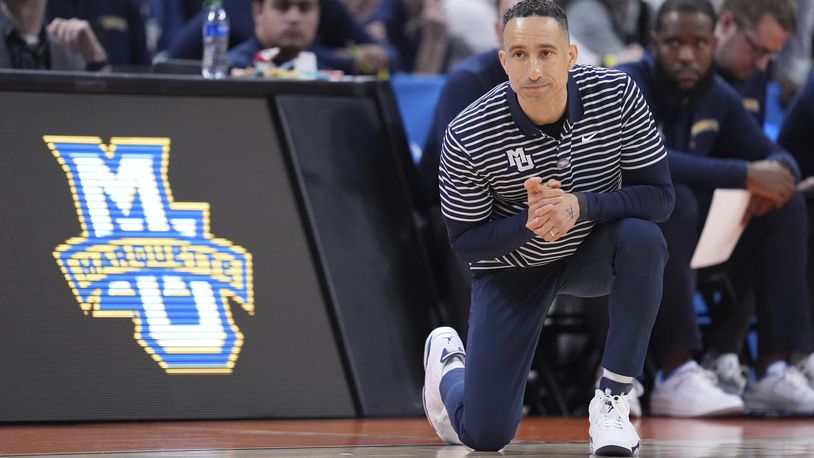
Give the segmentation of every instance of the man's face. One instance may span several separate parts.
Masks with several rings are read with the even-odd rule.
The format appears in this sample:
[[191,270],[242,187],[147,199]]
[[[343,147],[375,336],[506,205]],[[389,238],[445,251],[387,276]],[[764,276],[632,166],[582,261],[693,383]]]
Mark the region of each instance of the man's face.
[[716,27],[716,34],[718,38],[718,44],[716,52],[716,62],[723,71],[735,78],[742,80],[747,78],[758,70],[765,71],[772,56],[783,48],[789,34],[772,15],[765,15],[753,26],[741,25],[730,11],[723,11]]
[[715,46],[715,40],[712,20],[707,16],[698,12],[673,12],[667,14],[662,17],[660,30],[653,35],[653,44],[657,60],[663,71],[682,89],[687,90],[695,88],[704,75],[710,70],[713,61]]
[[563,95],[566,90],[569,70],[576,60],[576,47],[570,44],[567,36],[555,19],[548,17],[524,17],[511,19],[506,25],[503,35],[503,45],[499,55],[502,65],[508,76],[511,87],[517,93],[519,98],[529,102],[547,101]]
[[261,3],[253,2],[253,11],[256,36],[264,48],[279,47],[285,53],[296,54],[311,45],[315,38],[319,17],[319,5],[318,0],[265,0]]

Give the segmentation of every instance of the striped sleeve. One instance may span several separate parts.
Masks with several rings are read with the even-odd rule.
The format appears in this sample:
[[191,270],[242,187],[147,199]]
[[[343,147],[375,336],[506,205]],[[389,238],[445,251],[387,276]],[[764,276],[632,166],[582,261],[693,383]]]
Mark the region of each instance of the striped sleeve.
[[626,75],[625,86],[622,99],[622,130],[621,169],[626,170],[633,170],[649,166],[666,158],[666,152],[651,112],[638,87],[630,77]]
[[464,222],[480,222],[490,219],[493,201],[487,182],[476,170],[464,147],[457,139],[452,130],[448,129],[444,137],[439,168],[439,186],[442,215],[449,219]]

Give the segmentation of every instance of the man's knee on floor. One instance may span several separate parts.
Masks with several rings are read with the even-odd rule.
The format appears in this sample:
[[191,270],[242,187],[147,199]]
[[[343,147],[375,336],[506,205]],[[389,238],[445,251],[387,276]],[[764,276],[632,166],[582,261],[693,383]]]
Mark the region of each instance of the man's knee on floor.
[[460,437],[464,444],[477,451],[497,451],[503,448],[513,439],[516,432],[516,425],[513,425],[508,422],[502,423],[491,421],[481,422],[473,427],[467,425],[466,434]]

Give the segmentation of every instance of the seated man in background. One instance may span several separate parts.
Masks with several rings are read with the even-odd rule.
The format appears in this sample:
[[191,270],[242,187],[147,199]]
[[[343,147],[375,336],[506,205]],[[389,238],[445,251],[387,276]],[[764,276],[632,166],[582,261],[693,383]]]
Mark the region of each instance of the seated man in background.
[[[806,196],[808,211],[808,274],[809,300],[811,300],[814,287],[814,234],[814,204],[812,200],[814,196],[814,137],[812,133],[814,129],[814,73],[810,73],[804,86],[790,107],[783,122],[778,139],[778,143],[792,153],[799,163],[803,179],[798,186],[798,190]],[[797,368],[807,377],[810,386],[814,389],[814,353],[798,362]],[[812,313],[812,329],[814,329],[814,313]]]
[[[715,49],[715,63],[719,74],[741,95],[744,106],[763,125],[765,117],[768,76],[767,68],[773,55],[782,49],[790,33],[796,29],[795,5],[793,0],[724,0],[715,27],[717,43]],[[735,288],[736,296],[737,304],[731,304],[727,301],[720,302],[718,313],[712,314],[712,322],[706,329],[703,336],[706,354],[703,362],[705,367],[715,372],[721,387],[728,392],[740,395],[747,383],[738,355],[742,353],[744,343],[755,313],[755,299],[752,272],[744,266],[734,266],[727,273]]]
[[[228,52],[227,59],[231,68],[244,68],[253,66],[255,55],[260,50],[269,48],[278,47],[280,51],[274,59],[275,66],[285,66],[298,57],[300,53],[313,44],[318,24],[319,14],[319,0],[302,0],[298,3],[289,4],[285,11],[281,10],[274,0],[254,0],[252,4],[252,11],[255,25],[255,36],[242,43]],[[330,68],[318,60],[317,66],[321,69]]]
[[[317,31],[313,43],[308,50],[315,53],[319,61],[330,68],[350,74],[376,74],[381,71],[398,65],[398,58],[396,53],[377,43],[355,20],[339,0],[319,0],[319,15]],[[249,40],[255,36],[255,23],[252,12],[252,4],[258,0],[224,0],[224,7],[230,20],[230,46],[235,46]],[[186,24],[167,51],[167,58],[188,59],[200,59],[202,55],[202,41],[201,30],[205,12],[201,12]],[[300,0],[265,0],[272,2],[272,6],[280,11],[288,11],[293,8],[301,10],[311,1]]]
[[[652,110],[666,143],[676,195],[675,211],[661,226],[671,254],[665,271],[663,299],[653,332],[653,351],[663,370],[663,379],[657,380],[651,398],[651,412],[659,415],[691,417],[736,413],[746,409],[755,413],[786,412],[814,415],[814,393],[798,370],[787,363],[793,354],[809,354],[812,343],[805,275],[806,215],[803,197],[795,191],[795,176],[800,175],[794,158],[767,139],[752,115],[746,111],[738,94],[714,73],[712,63],[716,40],[713,31],[716,15],[707,0],[667,0],[658,11],[653,42],[654,57],[619,67],[635,80]],[[732,256],[749,263],[754,271],[759,333],[759,360],[756,368],[757,378],[749,382],[742,398],[723,391],[716,383],[716,377],[699,366],[692,358],[693,352],[701,350],[693,301],[697,275],[689,265],[715,188],[746,188],[753,196],[743,222],[749,222]]]
[[796,27],[796,8],[793,0],[724,0],[715,27],[715,34],[717,41],[715,52],[715,63],[719,73],[743,98],[744,106],[757,117],[761,125],[765,119],[765,104],[768,78],[766,70],[773,55],[782,50],[790,34]]
[[46,0],[5,0],[0,3],[0,28],[3,34],[3,39],[0,43],[0,68],[6,68],[30,70],[57,70],[68,71],[99,70],[108,68],[107,53],[101,45],[87,22],[76,19],[56,19],[45,28],[45,14]]

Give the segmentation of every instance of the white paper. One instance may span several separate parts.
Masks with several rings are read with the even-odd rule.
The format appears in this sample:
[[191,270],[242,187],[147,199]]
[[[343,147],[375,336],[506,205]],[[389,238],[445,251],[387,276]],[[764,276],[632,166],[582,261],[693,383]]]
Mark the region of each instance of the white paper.
[[728,260],[744,228],[742,224],[743,217],[750,200],[750,191],[739,189],[715,189],[712,201],[708,215],[698,243],[691,261],[690,268],[697,269],[722,263]]

